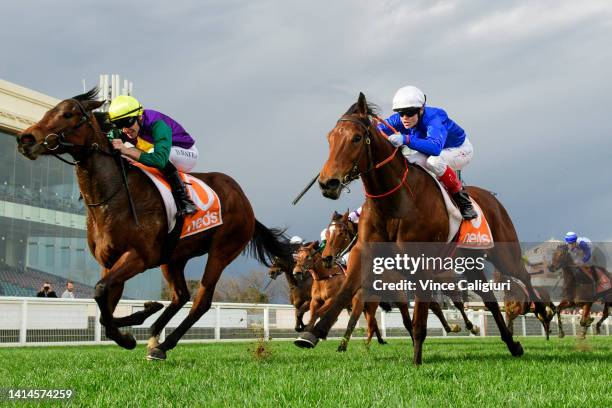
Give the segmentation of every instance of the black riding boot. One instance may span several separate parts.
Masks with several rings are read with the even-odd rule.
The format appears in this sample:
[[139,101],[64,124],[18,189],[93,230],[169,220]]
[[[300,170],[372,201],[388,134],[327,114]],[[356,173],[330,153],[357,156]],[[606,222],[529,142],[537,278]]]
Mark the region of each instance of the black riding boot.
[[476,218],[478,215],[474,209],[468,194],[462,186],[460,191],[452,195],[453,199],[458,206],[462,216],[466,220],[470,220]]
[[177,217],[194,214],[198,209],[189,196],[185,185],[179,175],[179,173],[175,166],[169,161],[162,171],[171,188],[173,197],[177,206]]

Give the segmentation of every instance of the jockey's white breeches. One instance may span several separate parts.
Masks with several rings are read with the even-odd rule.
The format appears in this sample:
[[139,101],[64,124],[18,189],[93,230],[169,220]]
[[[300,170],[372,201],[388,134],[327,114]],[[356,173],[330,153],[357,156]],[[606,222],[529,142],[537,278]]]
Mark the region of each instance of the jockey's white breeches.
[[460,170],[466,166],[471,160],[473,156],[473,147],[469,140],[466,138],[463,144],[457,147],[443,149],[439,156],[429,156],[411,149],[406,146],[402,149],[402,152],[409,162],[420,165],[440,178],[445,172],[448,165],[454,170]]
[[194,145],[189,149],[185,149],[178,146],[172,146],[169,159],[179,171],[189,173],[196,165],[199,153],[194,143]]

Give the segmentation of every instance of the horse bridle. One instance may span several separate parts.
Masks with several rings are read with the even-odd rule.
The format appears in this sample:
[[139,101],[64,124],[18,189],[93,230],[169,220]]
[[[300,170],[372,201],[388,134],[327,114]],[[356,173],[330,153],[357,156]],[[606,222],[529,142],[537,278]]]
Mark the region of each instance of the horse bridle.
[[[75,103],[81,112],[81,117],[78,123],[75,125],[53,133],[49,133],[44,139],[42,145],[55,157],[61,161],[70,165],[75,166],[79,164],[79,160],[72,161],[72,162],[65,159],[55,152],[59,147],[88,149],[90,153],[98,152],[110,156],[114,156],[114,154],[101,149],[98,143],[93,143],[89,145],[84,144],[82,145],[71,143],[66,141],[66,135],[74,132],[79,129],[82,125],[86,124],[90,126],[95,133],[100,133],[93,124],[90,116],[94,113],[88,114],[78,99],[68,99],[65,101],[70,101]],[[52,137],[56,137],[56,143],[52,148],[48,140]]]
[[366,116],[367,124],[360,120],[348,115],[343,115],[336,123],[344,122],[348,122],[356,124],[363,128],[366,132],[363,138],[363,140],[366,146],[366,151],[368,162],[368,168],[362,172],[359,171],[359,162],[362,157],[359,157],[353,161],[353,165],[350,171],[343,177],[342,182],[343,186],[346,186],[363,175],[370,172],[374,169],[371,147],[371,137],[372,135],[370,130],[371,122]]
[[[352,247],[356,241],[357,239],[357,234],[355,234],[344,249],[340,250],[338,254],[333,256],[333,259],[335,263],[340,264],[339,261],[347,252],[349,252]],[[347,231],[347,234],[350,234],[348,227],[345,223],[337,221],[334,221],[329,224],[328,229],[333,226],[337,226],[339,225]],[[329,241],[328,244],[329,246]]]
[[[103,134],[109,141],[119,130],[114,126],[109,133],[102,132],[94,126],[91,116],[94,113],[88,113],[79,100],[72,98],[65,101],[74,102],[80,111],[81,117],[76,125],[67,128],[47,135],[42,144],[53,156],[63,162],[73,166],[78,166],[81,162],[77,160],[71,162],[63,158],[58,154],[54,152],[60,147],[77,148],[84,149],[88,154],[99,153],[114,158],[118,158],[123,180],[123,185],[126,189],[129,204],[131,212],[137,226],[140,226],[138,220],[132,198],[128,188],[127,179],[124,163],[118,152],[112,150],[108,151],[101,149],[98,143],[86,144],[81,145],[72,143],[66,141],[66,135],[74,132],[85,124],[89,125],[95,134]],[[116,190],[105,199],[96,203],[87,203],[83,200],[88,207],[98,207],[107,203],[118,194],[122,186],[120,183]],[[57,139],[57,144],[53,147],[49,147],[49,138],[54,135]]]

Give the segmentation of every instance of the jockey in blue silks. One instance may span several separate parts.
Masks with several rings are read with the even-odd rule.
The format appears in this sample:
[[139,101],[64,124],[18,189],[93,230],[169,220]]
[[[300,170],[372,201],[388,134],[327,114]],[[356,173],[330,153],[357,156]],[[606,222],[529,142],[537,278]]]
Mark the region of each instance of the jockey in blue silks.
[[576,255],[577,259],[581,257],[582,264],[587,265],[591,263],[592,259],[592,252],[593,248],[591,240],[585,237],[578,237],[576,233],[569,231],[565,236],[565,241],[569,246],[569,248],[572,254]]
[[446,188],[459,208],[464,219],[469,220],[477,217],[469,197],[455,171],[463,168],[470,162],[473,156],[473,148],[464,131],[460,126],[450,119],[443,109],[425,106],[426,96],[421,90],[413,86],[405,86],[398,90],[393,99],[393,109],[395,113],[386,120],[398,133],[383,124],[379,124],[379,129],[387,135],[390,142],[397,147],[404,145],[409,148],[403,151],[409,162],[418,164],[434,174]]

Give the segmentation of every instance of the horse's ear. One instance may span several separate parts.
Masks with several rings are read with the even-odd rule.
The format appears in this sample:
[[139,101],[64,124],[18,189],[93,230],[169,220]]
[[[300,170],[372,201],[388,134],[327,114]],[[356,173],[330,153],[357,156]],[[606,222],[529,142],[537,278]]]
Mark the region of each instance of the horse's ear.
[[311,244],[313,244],[313,248],[314,250],[318,250],[320,245],[318,240],[315,241]]
[[88,112],[96,109],[103,105],[106,101],[105,100],[99,101],[90,100],[88,101],[81,102],[85,110],[88,111]]
[[359,114],[366,115],[368,112],[368,108],[366,99],[365,95],[361,92],[360,92],[356,106],[356,112]]

